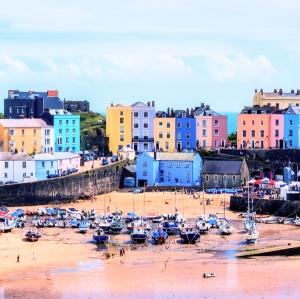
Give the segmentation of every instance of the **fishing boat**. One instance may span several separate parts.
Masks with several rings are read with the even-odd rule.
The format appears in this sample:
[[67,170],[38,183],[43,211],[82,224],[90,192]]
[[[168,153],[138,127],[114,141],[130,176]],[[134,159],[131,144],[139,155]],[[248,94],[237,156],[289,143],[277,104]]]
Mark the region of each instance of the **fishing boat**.
[[196,227],[199,231],[201,234],[208,233],[211,226],[208,220],[204,217],[199,216],[199,217],[196,223]]
[[218,228],[219,226],[219,220],[217,215],[213,214],[209,214],[208,219],[208,223],[209,223],[211,228]]
[[158,228],[153,231],[151,236],[154,244],[156,245],[160,245],[165,243],[167,238],[168,238],[168,235],[166,231],[165,232],[162,228]]
[[0,217],[3,216],[7,215],[9,212],[8,208],[6,207],[0,207]]
[[172,221],[164,221],[162,224],[163,230],[167,232],[168,235],[175,235],[179,233],[179,227],[177,223],[178,222]]
[[27,231],[25,235],[26,240],[31,242],[35,242],[38,241],[41,236],[41,234],[36,230],[32,230],[32,229],[28,231]]
[[181,231],[180,230],[180,234],[181,242],[184,244],[194,244],[198,241],[200,240],[200,233],[197,229],[190,227],[188,227]]
[[74,218],[70,220],[70,224],[71,228],[79,228],[80,222],[78,219]]
[[15,226],[15,221],[8,216],[6,217],[1,217],[0,220],[0,232],[7,233],[12,231],[12,230]]
[[113,218],[111,223],[109,232],[112,234],[118,234],[122,231],[123,227],[123,226],[120,220],[119,219],[115,219]]
[[259,232],[255,229],[247,231],[245,241],[246,239],[246,243],[250,244],[252,243],[256,243],[258,239],[259,235]]
[[145,243],[147,241],[148,235],[146,231],[141,227],[136,227],[138,228],[134,228],[131,234],[131,238],[132,242],[137,243]]
[[93,237],[93,241],[94,240],[96,244],[104,244],[109,242],[109,237],[104,231],[104,230],[98,227],[99,228],[94,229]]
[[106,219],[106,217],[102,219],[101,219],[98,224],[98,227],[102,229],[106,232],[109,232],[111,227],[111,222]]
[[90,227],[90,222],[86,220],[82,220],[81,222],[80,220],[79,231],[79,232],[85,234],[88,230]]
[[219,232],[223,235],[229,235],[233,233],[233,229],[227,219],[224,218],[220,220],[219,227]]

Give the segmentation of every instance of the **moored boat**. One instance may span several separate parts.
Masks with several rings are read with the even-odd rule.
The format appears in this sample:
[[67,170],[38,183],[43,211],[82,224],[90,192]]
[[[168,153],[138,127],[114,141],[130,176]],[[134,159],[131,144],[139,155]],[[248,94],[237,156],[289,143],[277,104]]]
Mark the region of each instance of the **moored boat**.
[[258,239],[259,235],[259,232],[255,229],[247,231],[246,236],[246,238],[245,239],[248,244],[256,243]]
[[197,228],[201,234],[208,233],[211,226],[208,220],[207,220],[203,217],[199,217],[198,221],[196,222],[196,226]]
[[94,228],[93,239],[94,240],[96,244],[104,244],[109,242],[109,236],[105,233],[103,229],[99,228],[96,228],[95,230]]
[[168,235],[175,235],[179,233],[179,227],[177,223],[178,222],[172,221],[164,221],[162,224],[163,230],[167,232]]
[[25,235],[26,240],[31,242],[35,242],[39,240],[41,236],[41,234],[36,230],[32,230],[32,229],[28,231],[27,231]]
[[134,228],[131,234],[131,238],[132,242],[137,243],[145,243],[147,241],[148,235],[147,233],[143,228],[139,227],[138,228]]
[[184,244],[194,244],[198,241],[200,240],[200,233],[197,229],[193,228],[187,228],[183,230],[180,233],[181,242]]
[[153,231],[151,236],[154,244],[156,245],[160,245],[165,243],[167,238],[168,238],[168,236],[167,232],[162,229],[163,228],[159,228]]
[[0,232],[7,233],[12,231],[12,230],[15,226],[15,221],[9,217],[1,217],[0,220]]
[[79,230],[79,232],[85,234],[88,230],[90,227],[90,222],[85,220],[81,220],[83,221],[80,221]]
[[233,228],[230,224],[228,220],[224,218],[225,219],[221,219],[219,225],[219,232],[223,235],[229,235],[233,233]]

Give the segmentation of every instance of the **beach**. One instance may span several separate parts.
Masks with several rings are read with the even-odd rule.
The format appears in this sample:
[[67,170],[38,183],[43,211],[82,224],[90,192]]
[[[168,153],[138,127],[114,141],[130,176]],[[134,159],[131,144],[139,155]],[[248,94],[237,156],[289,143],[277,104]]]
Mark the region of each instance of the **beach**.
[[[70,228],[40,228],[42,237],[37,243],[31,243],[23,240],[25,229],[15,229],[10,233],[0,235],[0,298],[221,298],[296,298],[300,290],[298,283],[299,256],[259,257],[244,259],[235,258],[235,254],[249,248],[263,248],[277,245],[300,244],[300,232],[297,226],[274,224],[257,224],[261,236],[256,245],[246,245],[244,241],[243,219],[236,213],[229,211],[229,195],[226,195],[226,218],[230,219],[235,229],[231,236],[221,236],[217,229],[213,229],[207,234],[201,236],[201,241],[193,245],[180,244],[178,236],[170,237],[166,244],[157,246],[151,244],[131,246],[129,234],[113,235],[107,249],[98,247],[92,243],[92,230],[83,235]],[[98,214],[103,214],[105,207],[111,212],[120,209],[125,214],[134,210],[139,215],[150,213],[174,213],[176,207],[179,213],[188,219],[203,215],[202,194],[198,200],[187,194],[168,192],[157,192],[134,194],[127,192],[115,192],[98,196],[94,199],[64,205],[60,207],[75,207],[79,209],[90,209],[95,208]],[[223,216],[222,201],[225,195],[214,195],[206,194],[204,198],[212,200],[211,204],[205,206],[205,214],[212,213]],[[217,277],[205,279],[201,277],[204,272],[214,272]],[[125,247],[125,256],[119,257],[120,247]],[[104,252],[109,252],[111,257],[106,260]],[[18,254],[21,262],[16,263]],[[38,207],[25,207],[34,209]]]

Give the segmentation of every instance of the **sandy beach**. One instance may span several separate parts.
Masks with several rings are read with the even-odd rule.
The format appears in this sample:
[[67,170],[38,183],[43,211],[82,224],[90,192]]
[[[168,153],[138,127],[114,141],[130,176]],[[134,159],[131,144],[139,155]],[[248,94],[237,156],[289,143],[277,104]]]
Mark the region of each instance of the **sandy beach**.
[[[298,227],[278,224],[258,224],[260,236],[257,245],[246,245],[244,241],[243,219],[227,209],[226,217],[232,220],[235,230],[231,236],[221,236],[216,229],[212,229],[208,235],[201,235],[201,241],[194,245],[183,245],[178,242],[179,237],[170,237],[168,243],[162,246],[146,245],[137,245],[131,246],[129,234],[113,235],[107,249],[99,248],[92,242],[92,230],[83,236],[73,229],[51,228],[41,228],[42,238],[37,243],[30,243],[23,240],[24,230],[15,229],[10,233],[0,235],[0,298],[222,298],[296,298],[300,290],[298,285],[300,257],[259,257],[248,259],[237,259],[234,254],[247,248],[262,248],[274,245],[300,244],[300,232]],[[120,209],[124,214],[133,210],[133,202],[135,212],[139,214],[154,212],[161,213],[174,213],[175,203],[180,214],[187,218],[194,218],[203,213],[202,197],[194,200],[191,196],[172,192],[137,194],[126,192],[113,192],[113,193],[99,196],[95,199],[64,205],[60,207],[75,207],[79,209],[96,209],[98,214],[103,214],[105,205],[112,211]],[[222,202],[224,195],[205,195],[205,198],[213,200],[211,204],[205,207],[206,213],[213,213],[223,216]],[[214,272],[217,277],[209,279],[202,278],[202,272]],[[125,257],[119,256],[119,247],[123,245],[126,249]],[[109,259],[105,259],[104,255],[107,251],[115,255]],[[20,255],[20,263],[15,262],[18,254]],[[229,204],[229,196],[226,196],[227,208]]]

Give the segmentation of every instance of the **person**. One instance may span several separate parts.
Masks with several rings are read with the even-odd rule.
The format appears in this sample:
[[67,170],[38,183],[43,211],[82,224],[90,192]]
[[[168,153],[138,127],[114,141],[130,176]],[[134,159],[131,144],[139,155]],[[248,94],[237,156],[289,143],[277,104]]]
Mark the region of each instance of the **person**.
[[120,252],[120,257],[124,256],[123,255],[123,252],[121,247]]
[[18,253],[17,258],[17,263],[21,262],[20,261],[20,257]]

